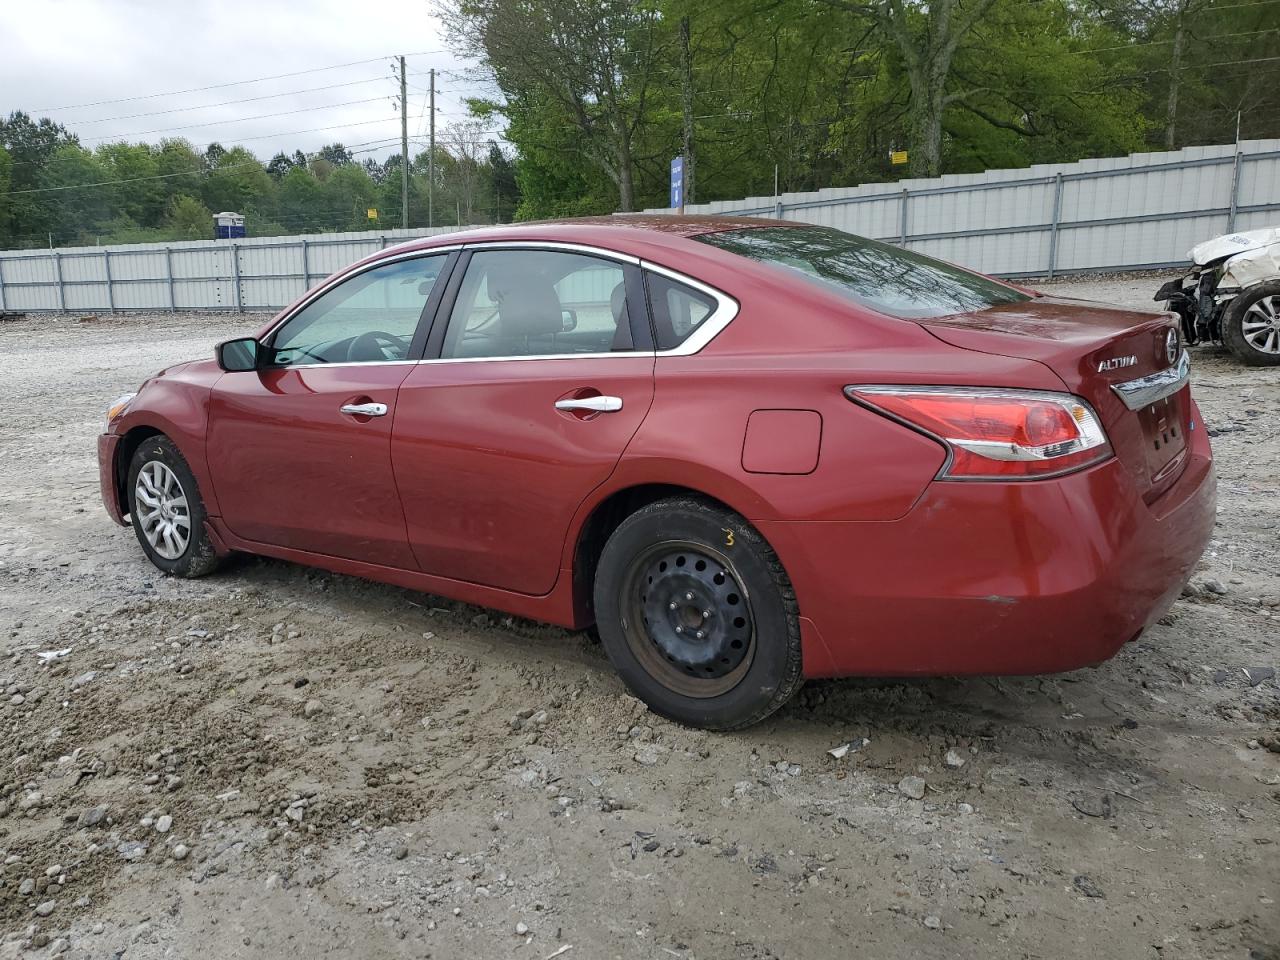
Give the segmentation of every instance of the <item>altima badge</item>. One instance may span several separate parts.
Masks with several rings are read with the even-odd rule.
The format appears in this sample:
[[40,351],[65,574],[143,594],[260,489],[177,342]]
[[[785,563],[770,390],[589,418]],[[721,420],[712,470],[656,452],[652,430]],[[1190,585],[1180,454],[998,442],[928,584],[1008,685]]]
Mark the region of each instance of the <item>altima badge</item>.
[[1121,357],[1100,361],[1097,368],[1097,372],[1101,372],[1113,370],[1136,365],[1137,360],[1136,356],[1132,356]]

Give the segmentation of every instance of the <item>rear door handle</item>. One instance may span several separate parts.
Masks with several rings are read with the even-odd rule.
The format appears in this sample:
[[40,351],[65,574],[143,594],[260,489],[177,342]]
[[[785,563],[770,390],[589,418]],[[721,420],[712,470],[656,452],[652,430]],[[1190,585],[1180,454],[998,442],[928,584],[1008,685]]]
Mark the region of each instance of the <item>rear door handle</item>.
[[385,403],[370,402],[355,404],[346,404],[339,408],[341,413],[355,416],[378,417],[385,416],[388,411],[388,407]]
[[601,413],[606,412],[615,412],[621,410],[623,406],[623,398],[612,396],[594,396],[578,399],[563,399],[555,402],[555,409],[565,411],[574,411],[581,410]]

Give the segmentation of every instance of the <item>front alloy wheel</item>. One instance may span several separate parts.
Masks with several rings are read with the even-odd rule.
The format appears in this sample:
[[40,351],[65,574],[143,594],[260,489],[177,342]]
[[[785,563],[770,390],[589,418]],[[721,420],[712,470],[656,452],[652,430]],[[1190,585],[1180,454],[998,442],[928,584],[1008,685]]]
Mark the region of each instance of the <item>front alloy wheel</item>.
[[1223,319],[1223,339],[1231,351],[1243,362],[1252,365],[1280,365],[1280,281],[1271,281],[1251,287],[1231,302]]
[[144,464],[138,474],[134,490],[134,502],[137,506],[136,521],[151,547],[161,558],[172,561],[179,559],[185,552],[189,544],[191,531],[191,522],[188,499],[175,473],[165,464],[157,459]]
[[176,445],[162,434],[146,438],[134,452],[129,467],[126,489],[130,519],[139,543],[152,563],[166,574],[191,578],[213,572],[219,561],[204,525],[206,514],[196,479]]

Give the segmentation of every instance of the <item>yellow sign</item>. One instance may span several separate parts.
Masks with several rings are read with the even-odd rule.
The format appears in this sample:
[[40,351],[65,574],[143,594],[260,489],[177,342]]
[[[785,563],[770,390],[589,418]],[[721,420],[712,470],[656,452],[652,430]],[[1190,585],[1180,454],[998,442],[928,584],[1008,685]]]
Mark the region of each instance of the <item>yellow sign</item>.
[[373,208],[369,208],[367,211],[367,219],[374,220],[378,219],[378,213],[377,209]]
[[904,165],[908,163],[908,151],[891,151],[890,157],[892,165]]

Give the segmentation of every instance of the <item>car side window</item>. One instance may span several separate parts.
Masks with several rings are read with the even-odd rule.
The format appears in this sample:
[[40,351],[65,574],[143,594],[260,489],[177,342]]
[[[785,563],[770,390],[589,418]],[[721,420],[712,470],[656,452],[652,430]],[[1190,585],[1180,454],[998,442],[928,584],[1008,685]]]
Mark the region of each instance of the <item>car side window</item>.
[[484,250],[473,253],[450,316],[441,354],[442,358],[486,358],[610,353],[634,349],[628,316],[624,265],[608,259],[581,254],[546,250]]
[[652,314],[658,351],[673,349],[683,343],[719,306],[714,298],[687,285],[651,271],[646,271],[646,283]]
[[344,362],[382,362],[407,359],[411,344],[432,290],[448,257],[444,254],[397,261],[366,270],[336,285],[298,312],[277,330],[271,342],[274,365],[287,365]]

